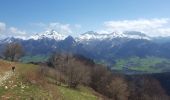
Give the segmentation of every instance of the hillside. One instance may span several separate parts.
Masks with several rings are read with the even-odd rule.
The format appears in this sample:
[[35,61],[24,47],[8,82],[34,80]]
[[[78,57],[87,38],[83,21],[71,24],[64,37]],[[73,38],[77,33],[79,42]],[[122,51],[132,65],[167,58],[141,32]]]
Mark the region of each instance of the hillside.
[[[56,81],[55,80],[47,76],[42,76],[39,72],[39,66],[30,64],[17,63],[0,60],[0,69],[1,67],[0,74],[0,99],[4,100],[8,99],[17,100],[29,99],[42,100],[84,100],[102,100],[99,96],[99,94],[95,92],[95,91],[88,87],[81,86],[77,86],[79,87],[75,89],[68,88],[63,84],[60,86],[56,85],[54,81]],[[11,67],[11,65],[15,65],[16,67],[16,71],[14,72],[12,72]]]

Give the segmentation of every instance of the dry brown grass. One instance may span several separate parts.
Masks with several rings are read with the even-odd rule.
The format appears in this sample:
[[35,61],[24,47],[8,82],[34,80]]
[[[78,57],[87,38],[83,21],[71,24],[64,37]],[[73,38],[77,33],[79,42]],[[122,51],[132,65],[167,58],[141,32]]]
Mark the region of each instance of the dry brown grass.
[[27,72],[21,73],[21,77],[24,81],[32,84],[44,86],[46,83],[47,82],[44,76],[40,71],[38,67],[36,70],[28,70]]
[[2,75],[4,72],[12,70],[11,67],[14,66],[15,66],[15,62],[10,62],[2,60],[0,60],[0,74]]
[[10,63],[2,60],[0,60],[0,66],[1,70],[6,70],[10,69],[10,65],[12,65]]

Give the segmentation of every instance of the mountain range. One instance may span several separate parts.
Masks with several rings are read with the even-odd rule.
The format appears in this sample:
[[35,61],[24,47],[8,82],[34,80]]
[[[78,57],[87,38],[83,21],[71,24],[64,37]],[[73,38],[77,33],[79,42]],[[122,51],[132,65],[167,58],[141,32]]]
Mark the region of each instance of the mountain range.
[[170,38],[168,37],[150,37],[143,33],[134,31],[128,31],[121,33],[113,32],[109,34],[101,34],[96,32],[90,31],[87,32],[82,34],[77,37],[75,37],[63,35],[53,30],[49,31],[47,31],[43,33],[30,36],[26,38],[9,37],[4,39],[0,39],[0,51],[3,51],[5,44],[13,42],[17,42],[21,43],[24,48],[26,55],[49,55],[54,52],[69,52],[87,57],[92,59],[96,61],[97,62],[102,62],[106,63],[110,65],[114,64],[116,59],[126,58],[131,57],[141,57],[141,58],[149,56],[168,58],[169,60],[170,56]]

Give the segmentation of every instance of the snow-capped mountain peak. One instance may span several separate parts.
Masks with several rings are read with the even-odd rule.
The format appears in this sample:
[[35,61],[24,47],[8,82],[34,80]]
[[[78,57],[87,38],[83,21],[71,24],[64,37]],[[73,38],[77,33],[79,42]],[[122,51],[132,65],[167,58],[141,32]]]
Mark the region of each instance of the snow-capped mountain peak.
[[45,38],[54,39],[58,41],[59,40],[63,40],[68,36],[60,34],[54,30],[50,30],[52,31],[47,31],[43,33],[37,34],[29,37],[29,39],[31,39],[36,40]]
[[149,37],[144,34],[140,32],[130,31],[120,33],[122,32],[117,33],[119,32],[114,32],[107,34],[109,33],[105,34],[107,33],[99,33],[91,31],[89,31],[85,33],[80,35],[77,39],[78,41],[82,41],[97,40],[103,40],[110,39],[119,38],[123,38],[138,39],[145,39],[150,40],[150,37]]

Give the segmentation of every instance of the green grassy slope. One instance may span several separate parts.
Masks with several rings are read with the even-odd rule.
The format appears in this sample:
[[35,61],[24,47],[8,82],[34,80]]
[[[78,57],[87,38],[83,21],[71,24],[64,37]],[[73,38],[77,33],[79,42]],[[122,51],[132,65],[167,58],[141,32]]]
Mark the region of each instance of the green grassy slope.
[[[36,75],[35,75],[38,69],[38,66],[30,64],[14,63],[9,62],[1,60],[0,61],[0,67],[1,69],[0,74],[0,78],[2,78],[5,74],[3,73],[9,71],[12,75],[12,76],[4,81],[2,85],[0,85],[0,99],[3,100],[9,99],[10,100],[28,100],[32,99],[37,100],[97,100],[100,98],[96,96],[94,91],[87,87],[80,86],[78,89],[72,89],[62,86],[58,86],[54,84],[49,83],[44,80],[37,79]],[[10,67],[11,65],[15,65],[16,66],[16,70],[14,73],[12,72]],[[27,79],[32,80],[32,82],[27,82]]]
[[59,86],[58,88],[59,90],[62,94],[63,99],[66,100],[98,100],[99,98],[92,94],[91,88],[90,90],[88,87],[79,87],[79,89],[71,89],[64,87]]

